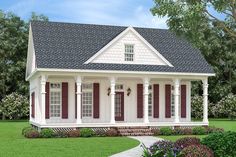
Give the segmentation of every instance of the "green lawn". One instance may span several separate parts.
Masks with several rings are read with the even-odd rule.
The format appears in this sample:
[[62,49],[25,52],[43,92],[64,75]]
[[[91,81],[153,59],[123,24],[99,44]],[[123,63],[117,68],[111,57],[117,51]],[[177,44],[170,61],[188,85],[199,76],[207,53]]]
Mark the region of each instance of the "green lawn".
[[[210,119],[209,122],[210,126],[216,126],[214,127],[224,128],[226,132],[227,131],[236,131],[236,121],[233,121],[225,119]],[[158,136],[161,138],[168,140],[175,141],[180,138],[185,137],[194,137],[203,138],[208,135],[178,135],[176,136]]]
[[81,138],[65,138],[43,139],[26,139],[21,135],[21,131],[23,127],[28,126],[28,123],[24,121],[14,122],[4,121],[0,121],[0,157],[104,157],[135,147],[140,143],[137,141],[129,138],[123,137],[103,137]]

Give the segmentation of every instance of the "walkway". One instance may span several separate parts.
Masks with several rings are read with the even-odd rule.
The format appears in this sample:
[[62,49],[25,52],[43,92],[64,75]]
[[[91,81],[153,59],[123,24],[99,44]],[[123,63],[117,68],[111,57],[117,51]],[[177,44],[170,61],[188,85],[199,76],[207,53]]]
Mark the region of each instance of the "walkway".
[[143,142],[146,147],[149,147],[154,143],[160,140],[164,140],[163,139],[152,136],[131,136],[128,138],[132,138],[137,140],[140,141],[140,145],[136,147],[120,153],[110,156],[113,157],[141,157],[142,155],[143,149],[140,147]]

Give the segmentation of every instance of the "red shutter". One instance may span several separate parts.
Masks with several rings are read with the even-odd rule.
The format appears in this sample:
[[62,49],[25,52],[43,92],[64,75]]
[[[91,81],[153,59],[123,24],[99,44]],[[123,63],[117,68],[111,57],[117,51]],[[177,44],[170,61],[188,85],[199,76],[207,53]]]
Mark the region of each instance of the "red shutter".
[[75,82],[75,119],[77,119],[77,84]]
[[68,83],[66,82],[62,82],[62,117],[63,119],[67,119],[68,117]]
[[186,118],[186,85],[181,85],[181,118]]
[[143,84],[137,84],[137,118],[143,118]]
[[34,119],[35,115],[35,94],[34,91],[31,95],[31,117],[33,117]]
[[46,89],[45,102],[45,118],[48,119],[49,119],[49,106],[50,102],[48,101],[50,101],[49,96],[50,98],[50,83],[48,82],[46,82],[46,87],[45,91]]
[[171,118],[171,85],[167,84],[166,86],[165,84],[165,117],[167,118]]
[[154,84],[153,89],[153,91],[154,95],[153,93],[154,97],[154,107],[153,105],[154,111],[154,118],[159,118],[159,84]]
[[99,93],[100,95],[99,90],[99,83],[94,83],[93,86],[93,118],[99,118],[99,100],[100,102],[99,97]]

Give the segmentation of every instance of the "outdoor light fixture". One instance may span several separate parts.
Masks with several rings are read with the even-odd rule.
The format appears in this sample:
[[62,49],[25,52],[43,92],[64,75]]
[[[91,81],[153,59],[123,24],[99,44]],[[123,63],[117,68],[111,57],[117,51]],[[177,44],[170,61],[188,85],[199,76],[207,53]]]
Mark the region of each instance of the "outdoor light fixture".
[[131,89],[129,87],[127,90],[127,96],[129,96],[131,92]]
[[111,88],[110,87],[107,89],[108,91],[107,95],[109,96],[111,92]]

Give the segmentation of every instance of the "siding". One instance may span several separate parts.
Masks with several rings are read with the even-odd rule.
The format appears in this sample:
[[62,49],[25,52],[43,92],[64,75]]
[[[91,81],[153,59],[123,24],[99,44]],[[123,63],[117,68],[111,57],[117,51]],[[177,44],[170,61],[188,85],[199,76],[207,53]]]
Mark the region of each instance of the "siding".
[[[127,33],[112,45],[96,58],[91,62],[94,63],[117,63],[119,64],[124,63],[139,64],[158,65],[166,65],[153,51],[136,36],[133,32],[130,31]],[[131,62],[124,61],[124,50],[125,44],[134,44],[134,60],[135,61]]]

